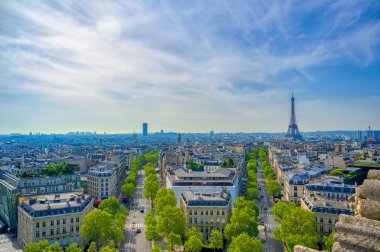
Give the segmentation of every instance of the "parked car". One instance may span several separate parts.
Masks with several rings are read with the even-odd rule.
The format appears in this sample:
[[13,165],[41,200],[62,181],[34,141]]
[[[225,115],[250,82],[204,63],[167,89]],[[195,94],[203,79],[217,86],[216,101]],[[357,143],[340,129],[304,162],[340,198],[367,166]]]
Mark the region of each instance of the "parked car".
[[137,228],[136,233],[141,233],[141,229],[139,228]]
[[142,209],[141,208],[140,213],[144,213],[144,209]]

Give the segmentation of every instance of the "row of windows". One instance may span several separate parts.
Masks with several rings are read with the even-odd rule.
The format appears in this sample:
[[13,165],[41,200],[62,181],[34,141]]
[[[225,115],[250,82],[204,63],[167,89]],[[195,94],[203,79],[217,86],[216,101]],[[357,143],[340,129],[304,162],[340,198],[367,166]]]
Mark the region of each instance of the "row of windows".
[[[334,220],[330,219],[328,219],[326,223],[328,222],[329,224],[333,224],[333,222]],[[320,217],[320,223],[323,223],[324,222],[324,218]],[[338,221],[338,219],[335,219],[335,222],[336,224]],[[318,222],[318,219],[317,220]]]
[[[193,220],[194,222],[194,224],[214,224],[214,219],[201,219],[200,218],[199,223],[197,218],[191,219],[193,218],[189,218],[189,224],[193,224]],[[218,218],[216,221],[216,224],[219,224],[220,220]],[[222,218],[221,223],[225,223],[225,219],[223,219]]]
[[[213,215],[213,210],[200,210],[199,213],[200,211],[200,215]],[[216,210],[216,215],[220,215],[221,212],[221,215],[225,215],[225,211],[223,209],[222,211]],[[195,216],[196,214],[197,216],[198,212],[197,210],[194,210],[194,212],[191,210],[189,210],[189,215],[193,215],[193,212]]]
[[[50,229],[50,236],[62,234],[65,234],[69,232],[69,231],[70,230],[70,232],[74,232],[74,228],[76,232],[79,232],[80,228],[79,226],[71,226],[70,229],[64,227],[62,229],[62,233],[60,228],[54,229]],[[45,231],[36,231],[35,236],[36,238],[42,237],[46,237],[47,236],[47,232]]]
[[[330,226],[329,225],[328,232],[330,233],[334,230],[336,229],[334,228],[333,228]],[[323,232],[324,230],[324,226],[322,226],[324,225],[320,226],[320,231]]]
[[[63,219],[51,220],[50,222],[50,226],[59,225],[61,224],[61,220],[62,220],[62,224],[65,225],[67,223],[74,223],[74,218],[69,218],[71,219]],[[42,222],[36,222],[36,228],[42,227],[46,227],[46,222],[44,221]],[[77,217],[75,218],[75,222],[77,222],[78,223],[80,219],[81,218]]]

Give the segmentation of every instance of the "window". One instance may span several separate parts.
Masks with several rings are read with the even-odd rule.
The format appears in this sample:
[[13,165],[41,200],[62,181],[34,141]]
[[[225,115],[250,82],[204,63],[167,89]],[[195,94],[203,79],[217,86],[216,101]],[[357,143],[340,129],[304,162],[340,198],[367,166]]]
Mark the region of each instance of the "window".
[[203,211],[202,209],[200,215],[203,215]]
[[192,218],[189,218],[189,224],[192,224]]
[[71,226],[70,229],[71,232],[75,231],[74,230],[74,226]]
[[194,215],[197,215],[197,210],[194,210]]
[[78,227],[80,226],[76,226],[76,231],[78,232],[80,228]]
[[322,231],[323,233],[324,227],[325,226],[320,226],[320,231]]
[[294,197],[297,197],[297,192],[294,192]]
[[56,220],[56,224],[59,225],[60,225],[60,220]]
[[55,233],[60,234],[60,228],[57,228],[57,232]]
[[64,226],[62,229],[62,233],[65,234],[66,232],[66,228]]
[[323,218],[321,216],[320,221],[322,224],[323,222]]
[[216,214],[219,215],[219,210],[217,210]]
[[71,223],[75,222],[74,221],[74,218],[71,218],[70,224]]
[[225,215],[225,212],[223,211],[220,212],[222,213],[220,214]]
[[36,222],[36,228],[39,228],[40,224],[39,226],[39,222]]
[[44,220],[42,223],[42,227],[46,227],[46,222]]
[[63,219],[62,222],[62,224],[66,224],[66,219]]
[[76,222],[79,222],[79,217],[76,217]]
[[190,210],[189,213],[189,215],[192,215],[192,210]]
[[51,226],[54,226],[54,220],[51,221]]
[[331,224],[332,222],[332,220],[330,218],[328,222]]
[[39,231],[36,231],[36,238],[39,238],[40,236],[40,235]]
[[297,186],[294,186],[294,191],[297,191]]
[[42,231],[42,237],[45,237],[46,235],[46,231]]
[[54,229],[51,229],[50,231],[50,235],[53,236],[54,234]]
[[210,215],[213,215],[213,210],[210,210]]
[[205,210],[205,215],[208,215],[208,210]]
[[197,224],[197,218],[194,218],[194,224]]

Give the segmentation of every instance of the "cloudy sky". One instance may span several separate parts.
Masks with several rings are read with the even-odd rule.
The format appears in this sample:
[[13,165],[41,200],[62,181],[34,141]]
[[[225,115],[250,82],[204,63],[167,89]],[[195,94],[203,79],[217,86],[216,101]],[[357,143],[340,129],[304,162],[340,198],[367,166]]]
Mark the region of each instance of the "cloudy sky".
[[209,132],[285,132],[289,122],[291,91],[295,94],[298,125],[301,131],[348,129],[380,128],[380,1],[336,1],[326,0],[304,1],[103,1],[26,1],[0,1],[0,133],[39,131],[44,132],[90,131],[123,133],[140,132],[142,122],[149,122],[149,131]]

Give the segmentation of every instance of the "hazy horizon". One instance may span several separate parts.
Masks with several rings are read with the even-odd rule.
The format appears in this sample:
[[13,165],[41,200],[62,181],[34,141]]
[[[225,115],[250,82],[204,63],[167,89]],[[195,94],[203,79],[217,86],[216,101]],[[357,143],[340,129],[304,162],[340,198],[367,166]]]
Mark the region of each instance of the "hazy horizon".
[[366,130],[369,124],[374,129],[380,129],[380,45],[380,1],[368,1],[220,1],[170,1],[48,1],[44,2],[0,1],[0,134],[38,132],[66,133],[70,131],[123,132],[141,132],[142,122],[149,122],[149,132],[210,132],[286,132],[289,122],[291,93],[294,92],[297,121],[300,132],[340,130]]

